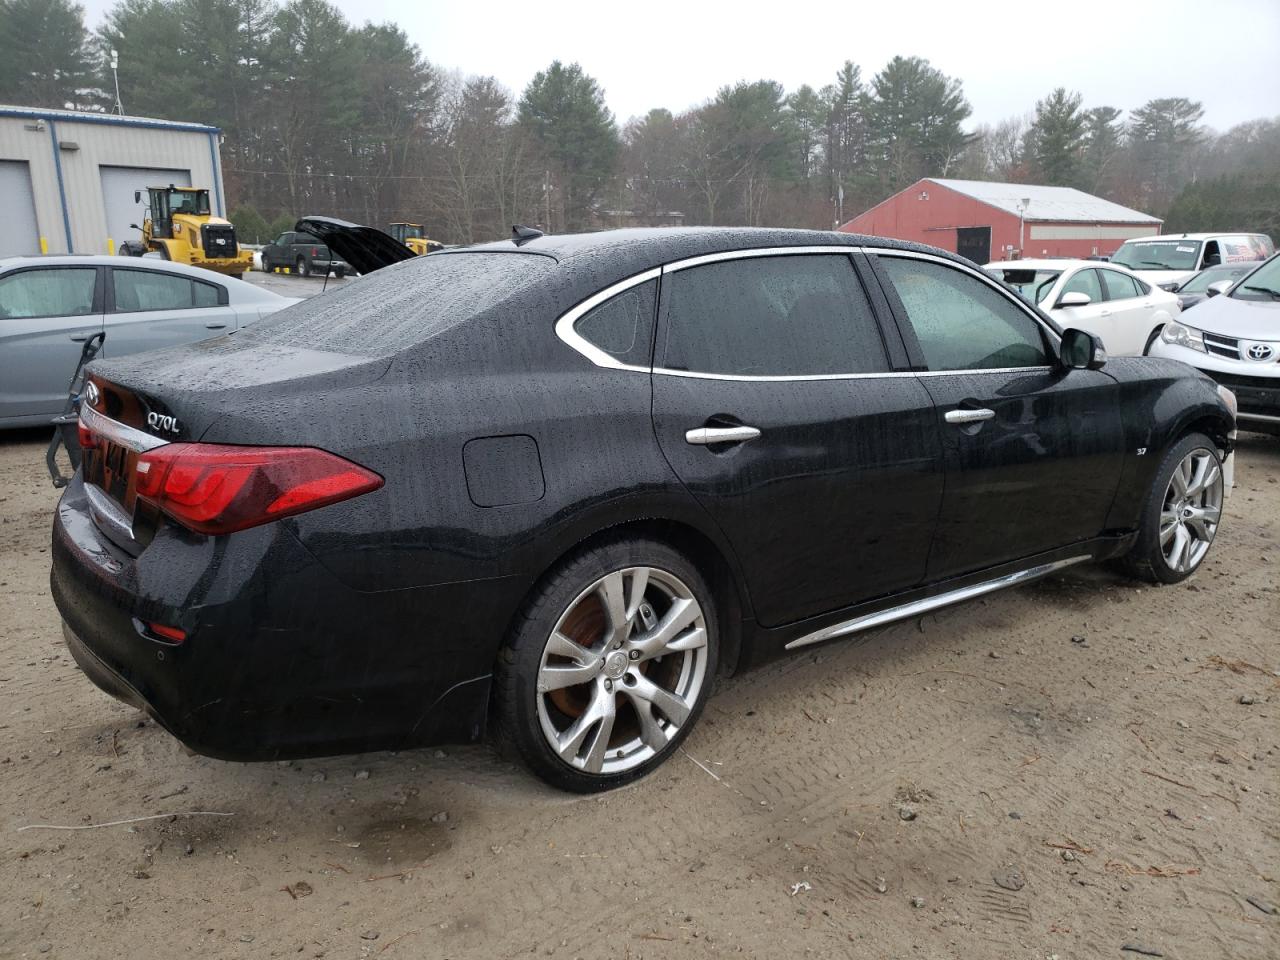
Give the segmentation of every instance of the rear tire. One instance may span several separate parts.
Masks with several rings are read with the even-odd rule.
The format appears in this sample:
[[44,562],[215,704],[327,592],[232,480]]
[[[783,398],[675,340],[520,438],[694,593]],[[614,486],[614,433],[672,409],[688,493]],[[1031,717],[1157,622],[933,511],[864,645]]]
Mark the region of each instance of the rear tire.
[[1180,582],[1195,572],[1206,557],[1220,523],[1225,490],[1222,464],[1213,440],[1203,434],[1192,433],[1183,437],[1166,452],[1156,472],[1142,512],[1138,536],[1130,552],[1121,562],[1126,572],[1135,577],[1150,582],[1169,584]]
[[310,263],[303,257],[297,257],[296,268],[298,274],[304,277],[311,277],[311,270]]
[[559,788],[585,794],[614,788],[638,779],[665,761],[694,726],[711,691],[718,659],[718,623],[710,589],[693,563],[664,543],[640,538],[620,538],[584,551],[564,563],[540,583],[517,618],[497,665],[493,704],[495,728],[500,744],[519,756],[537,776]]

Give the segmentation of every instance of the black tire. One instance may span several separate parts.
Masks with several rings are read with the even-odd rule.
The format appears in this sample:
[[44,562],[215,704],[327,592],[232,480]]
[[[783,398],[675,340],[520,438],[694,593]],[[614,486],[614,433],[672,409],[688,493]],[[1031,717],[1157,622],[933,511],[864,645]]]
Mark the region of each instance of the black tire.
[[[1121,568],[1132,577],[1154,583],[1172,584],[1184,580],[1197,570],[1207,555],[1208,549],[1187,569],[1175,569],[1170,563],[1161,540],[1161,521],[1174,472],[1190,454],[1203,450],[1211,455],[1221,478],[1222,465],[1217,446],[1209,437],[1199,433],[1191,433],[1184,436],[1166,451],[1154,475],[1151,488],[1143,505],[1137,539],[1130,551],[1120,562]],[[1219,524],[1215,523],[1208,542],[1211,546]]]
[[[664,543],[642,538],[618,538],[584,550],[545,576],[526,603],[498,657],[492,706],[495,735],[501,748],[522,760],[534,774],[555,787],[579,793],[590,793],[616,788],[644,776],[667,759],[693,728],[712,690],[718,659],[718,622],[711,592],[701,574],[687,558]],[[693,660],[665,659],[695,656],[689,653],[667,653],[648,661],[633,660],[613,693],[594,691],[616,705],[618,723],[611,723],[611,736],[602,752],[606,764],[610,754],[621,758],[628,745],[637,751],[634,759],[614,759],[613,764],[634,763],[626,769],[593,773],[572,764],[551,747],[542,719],[554,713],[568,725],[575,717],[561,715],[552,702],[560,692],[538,693],[538,680],[552,632],[596,594],[590,590],[598,581],[622,571],[648,567],[652,576],[673,577],[700,606],[706,644],[697,652],[702,658],[698,671],[687,666]],[[698,687],[688,701],[688,717],[677,725],[661,712],[649,711],[650,720],[665,726],[665,747],[643,744],[635,697],[626,691],[638,689],[629,674],[657,666],[640,680],[659,679],[664,668],[670,675],[699,676]],[[613,691],[602,666],[600,676],[570,689],[579,690],[598,682]],[[657,589],[660,604],[666,588],[650,579],[645,598]],[[604,654],[612,651],[607,634],[602,634]],[[659,616],[651,606],[648,617]],[[644,632],[628,634],[637,639]]]
[[304,257],[297,257],[296,266],[296,272],[303,277],[311,277],[311,266],[309,261]]
[[269,273],[273,272],[273,268],[271,267],[269,259],[263,253],[260,257],[260,268],[262,273]]
[[336,279],[343,279],[345,276],[345,268],[337,268],[334,273]]

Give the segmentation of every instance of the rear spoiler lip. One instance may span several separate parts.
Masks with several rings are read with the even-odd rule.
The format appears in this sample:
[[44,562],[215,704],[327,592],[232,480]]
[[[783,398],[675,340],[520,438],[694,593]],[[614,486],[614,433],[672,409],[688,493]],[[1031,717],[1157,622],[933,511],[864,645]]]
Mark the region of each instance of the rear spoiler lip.
[[294,230],[313,235],[334,254],[361,274],[367,274],[382,268],[418,256],[406,246],[397,241],[388,234],[375,228],[325,216],[304,216],[297,221]]

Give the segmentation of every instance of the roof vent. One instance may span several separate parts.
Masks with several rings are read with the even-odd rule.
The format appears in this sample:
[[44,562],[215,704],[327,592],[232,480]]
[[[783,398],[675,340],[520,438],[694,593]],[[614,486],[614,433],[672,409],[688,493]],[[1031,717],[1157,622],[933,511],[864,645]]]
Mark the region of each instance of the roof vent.
[[516,224],[512,227],[512,240],[515,245],[519,246],[538,238],[544,236],[544,232],[535,228]]
[[919,195],[918,199],[922,201],[926,201],[929,199],[929,195],[927,191],[922,191]]

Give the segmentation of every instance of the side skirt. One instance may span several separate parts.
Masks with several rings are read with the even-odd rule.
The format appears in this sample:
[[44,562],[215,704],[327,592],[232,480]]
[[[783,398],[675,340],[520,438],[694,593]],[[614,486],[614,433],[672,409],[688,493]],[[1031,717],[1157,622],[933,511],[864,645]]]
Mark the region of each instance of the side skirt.
[[923,614],[993,592],[1035,580],[1067,567],[1093,559],[1093,554],[1089,553],[1035,565],[991,579],[961,587],[889,608],[875,613],[865,614],[801,636],[787,643],[784,649],[791,650],[845,636]]

